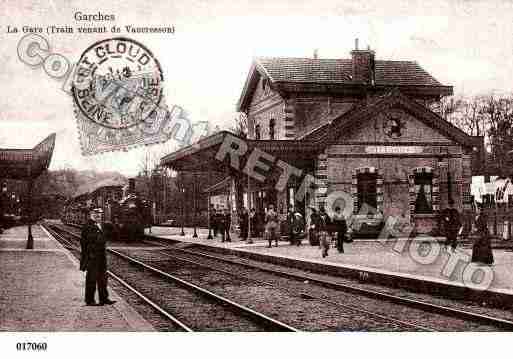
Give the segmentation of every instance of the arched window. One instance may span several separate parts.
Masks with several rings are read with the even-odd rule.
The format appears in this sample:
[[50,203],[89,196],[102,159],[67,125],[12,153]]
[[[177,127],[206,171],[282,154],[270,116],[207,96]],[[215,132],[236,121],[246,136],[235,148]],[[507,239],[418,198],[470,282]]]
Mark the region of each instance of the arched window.
[[260,125],[256,125],[255,128],[255,138],[256,140],[260,140],[261,139],[260,130]]
[[372,208],[377,208],[377,173],[359,173],[357,176],[357,186],[358,206],[358,210],[361,210],[364,203]]
[[274,140],[275,138],[275,121],[274,119],[270,119],[269,126],[269,136],[270,140]]
[[428,214],[433,213],[432,198],[432,173],[425,173],[416,173],[414,181],[415,185],[415,213],[420,214]]
[[439,193],[438,174],[433,172],[432,167],[419,167],[413,169],[413,173],[408,176],[409,186],[409,196],[410,214],[432,214],[439,211]]
[[354,207],[353,208],[354,214],[362,214],[376,216],[382,216],[383,210],[383,176],[380,170],[374,167],[360,167],[352,171],[352,194]]

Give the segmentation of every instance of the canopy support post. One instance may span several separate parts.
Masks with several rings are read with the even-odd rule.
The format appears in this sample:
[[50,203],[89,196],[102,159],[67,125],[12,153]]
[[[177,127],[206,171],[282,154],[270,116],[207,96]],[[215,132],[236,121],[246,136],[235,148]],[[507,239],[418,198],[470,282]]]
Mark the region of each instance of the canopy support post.
[[32,233],[32,220],[33,216],[32,205],[32,195],[33,183],[33,179],[30,179],[28,183],[28,235],[26,249],[33,249],[34,247],[34,241]]

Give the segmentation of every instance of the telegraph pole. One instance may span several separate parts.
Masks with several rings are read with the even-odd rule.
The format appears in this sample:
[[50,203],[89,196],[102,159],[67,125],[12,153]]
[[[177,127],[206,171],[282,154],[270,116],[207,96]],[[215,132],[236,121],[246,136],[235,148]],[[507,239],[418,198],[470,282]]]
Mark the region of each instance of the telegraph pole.
[[193,196],[194,218],[193,216],[194,225],[193,238],[197,238],[198,237],[197,230],[197,173],[193,172]]
[[[207,211],[208,231],[209,229],[207,239],[213,239],[211,228],[210,215],[211,217],[210,210],[211,205],[210,200],[210,194],[211,193],[207,192]],[[209,185],[210,187],[211,179],[211,170],[209,167]]]

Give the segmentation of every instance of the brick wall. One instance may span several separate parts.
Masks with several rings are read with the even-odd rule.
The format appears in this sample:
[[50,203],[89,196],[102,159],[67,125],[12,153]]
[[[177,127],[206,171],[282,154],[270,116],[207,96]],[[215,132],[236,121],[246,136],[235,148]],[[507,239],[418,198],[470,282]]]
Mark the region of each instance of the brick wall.
[[286,138],[285,108],[286,104],[283,98],[269,87],[269,85],[264,85],[264,79],[260,79],[258,83],[248,110],[248,115],[252,123],[260,126],[260,131],[261,139],[269,139],[269,126],[271,118],[275,120],[275,139],[281,140]]
[[352,108],[356,100],[355,98],[336,98],[321,96],[304,95],[302,96],[297,96],[294,101],[295,107],[295,136],[298,138],[340,116]]
[[[416,226],[418,233],[428,233],[436,226],[436,211],[446,208],[448,203],[447,168],[451,171],[452,195],[458,209],[463,211],[463,192],[470,191],[471,175],[471,155],[464,152],[461,146],[453,142],[440,133],[411,116],[404,114],[405,125],[401,137],[392,139],[386,135],[383,124],[386,118],[382,113],[354,128],[350,133],[346,130],[340,143],[329,146],[326,150],[326,159],[327,193],[342,191],[355,195],[354,171],[363,168],[372,168],[379,172],[382,179],[382,207],[384,216],[403,216]],[[414,215],[411,203],[413,186],[412,177],[416,171],[425,169],[433,174],[433,205],[434,215]],[[369,150],[377,148],[389,149],[394,147],[400,152],[395,154],[386,152],[376,153]],[[450,156],[447,160],[447,150]]]

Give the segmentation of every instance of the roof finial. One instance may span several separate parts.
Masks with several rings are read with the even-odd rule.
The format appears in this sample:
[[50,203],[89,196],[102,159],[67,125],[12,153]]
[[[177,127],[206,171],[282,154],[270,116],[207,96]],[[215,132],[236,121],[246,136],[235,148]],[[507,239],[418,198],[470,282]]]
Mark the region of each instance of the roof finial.
[[355,50],[358,50],[358,40],[359,42],[358,38],[355,38]]

